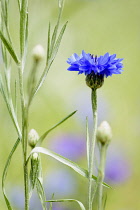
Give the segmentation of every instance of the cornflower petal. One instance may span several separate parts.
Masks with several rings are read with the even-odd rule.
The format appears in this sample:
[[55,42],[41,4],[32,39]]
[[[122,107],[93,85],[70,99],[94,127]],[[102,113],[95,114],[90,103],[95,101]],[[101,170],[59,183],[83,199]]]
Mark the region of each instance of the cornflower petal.
[[68,57],[67,63],[71,66],[67,69],[70,71],[78,71],[78,74],[83,74],[87,75],[92,73],[98,76],[102,75],[104,77],[112,76],[112,74],[121,74],[123,66],[122,61],[124,59],[118,59],[116,58],[116,54],[110,55],[108,52],[104,55],[99,56],[99,57],[92,55],[89,53],[87,53],[83,50],[80,56],[78,56],[75,52],[69,59]]

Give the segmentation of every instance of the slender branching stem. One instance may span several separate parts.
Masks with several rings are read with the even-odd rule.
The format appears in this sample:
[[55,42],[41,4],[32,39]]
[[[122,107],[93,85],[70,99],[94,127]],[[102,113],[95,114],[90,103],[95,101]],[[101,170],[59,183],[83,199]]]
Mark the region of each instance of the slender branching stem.
[[27,150],[28,140],[27,142],[28,138],[28,109],[29,108],[25,107],[24,112],[24,175],[25,191],[25,210],[29,210],[29,182],[28,169],[28,165],[26,164],[27,156]]
[[102,185],[104,178],[105,165],[106,159],[106,155],[107,147],[104,143],[104,145],[101,145],[100,156],[100,163],[98,171],[98,210],[102,210],[102,205],[103,189],[103,183]]
[[23,160],[24,158],[23,163],[24,177],[24,181],[25,197],[25,210],[29,210],[29,181],[28,172],[28,168],[26,164],[27,154],[27,141],[28,125],[28,110],[25,105],[24,91],[23,80],[23,74],[22,63],[19,67],[19,79],[20,95],[21,101],[22,117],[22,140],[23,156]]
[[92,104],[93,116],[93,131],[92,140],[90,144],[89,153],[89,180],[88,195],[88,210],[92,210],[92,178],[93,168],[94,154],[96,139],[97,122],[97,98],[96,89],[92,89],[91,100]]

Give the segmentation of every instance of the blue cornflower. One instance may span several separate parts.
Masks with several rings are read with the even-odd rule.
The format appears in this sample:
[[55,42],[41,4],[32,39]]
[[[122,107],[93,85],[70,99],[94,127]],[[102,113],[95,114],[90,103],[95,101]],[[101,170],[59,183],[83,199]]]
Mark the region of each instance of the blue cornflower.
[[75,52],[69,59],[68,57],[67,63],[71,66],[67,69],[70,71],[78,71],[78,74],[82,74],[83,73],[86,75],[93,74],[97,76],[102,76],[103,78],[105,77],[112,76],[112,74],[121,74],[123,66],[122,61],[124,59],[118,59],[116,58],[116,54],[111,55],[108,53],[105,54],[105,55],[97,57],[88,53],[88,54],[83,51],[82,52],[82,53],[79,57]]

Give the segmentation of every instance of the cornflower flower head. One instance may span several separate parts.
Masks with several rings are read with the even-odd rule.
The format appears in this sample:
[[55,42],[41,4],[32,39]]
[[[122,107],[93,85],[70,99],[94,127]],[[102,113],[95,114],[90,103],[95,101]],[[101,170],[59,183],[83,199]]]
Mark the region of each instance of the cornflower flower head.
[[67,63],[71,66],[66,70],[73,71],[78,71],[78,74],[85,74],[86,76],[86,82],[89,87],[93,88],[97,88],[101,87],[104,81],[104,77],[112,76],[112,74],[121,74],[123,66],[122,61],[124,59],[118,59],[116,58],[116,54],[111,55],[108,53],[102,56],[95,56],[88,53],[85,53],[84,49],[79,57],[75,52],[69,59],[68,57]]

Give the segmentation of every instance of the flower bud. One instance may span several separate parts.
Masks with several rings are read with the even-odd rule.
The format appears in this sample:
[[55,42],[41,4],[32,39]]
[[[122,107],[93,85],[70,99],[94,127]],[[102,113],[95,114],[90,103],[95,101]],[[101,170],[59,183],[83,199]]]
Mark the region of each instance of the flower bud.
[[97,130],[96,136],[97,140],[98,141],[102,144],[104,145],[105,144],[109,144],[109,142],[110,142],[112,137],[112,133],[111,128],[107,121],[103,121],[100,125]]
[[37,154],[36,152],[32,154],[32,159],[34,160],[38,160],[38,156],[39,158],[38,153]]
[[101,87],[103,85],[104,81],[104,76],[102,75],[94,74],[96,73],[92,72],[91,73],[87,75],[85,81],[86,79],[86,82],[87,86],[88,86],[93,89],[97,89]]
[[31,129],[28,135],[28,142],[31,147],[34,148],[37,143],[38,139],[39,141],[39,136],[37,132],[35,131],[37,130]]
[[33,58],[37,61],[39,61],[43,59],[45,55],[45,53],[44,49],[41,45],[37,45],[33,48],[32,52]]

